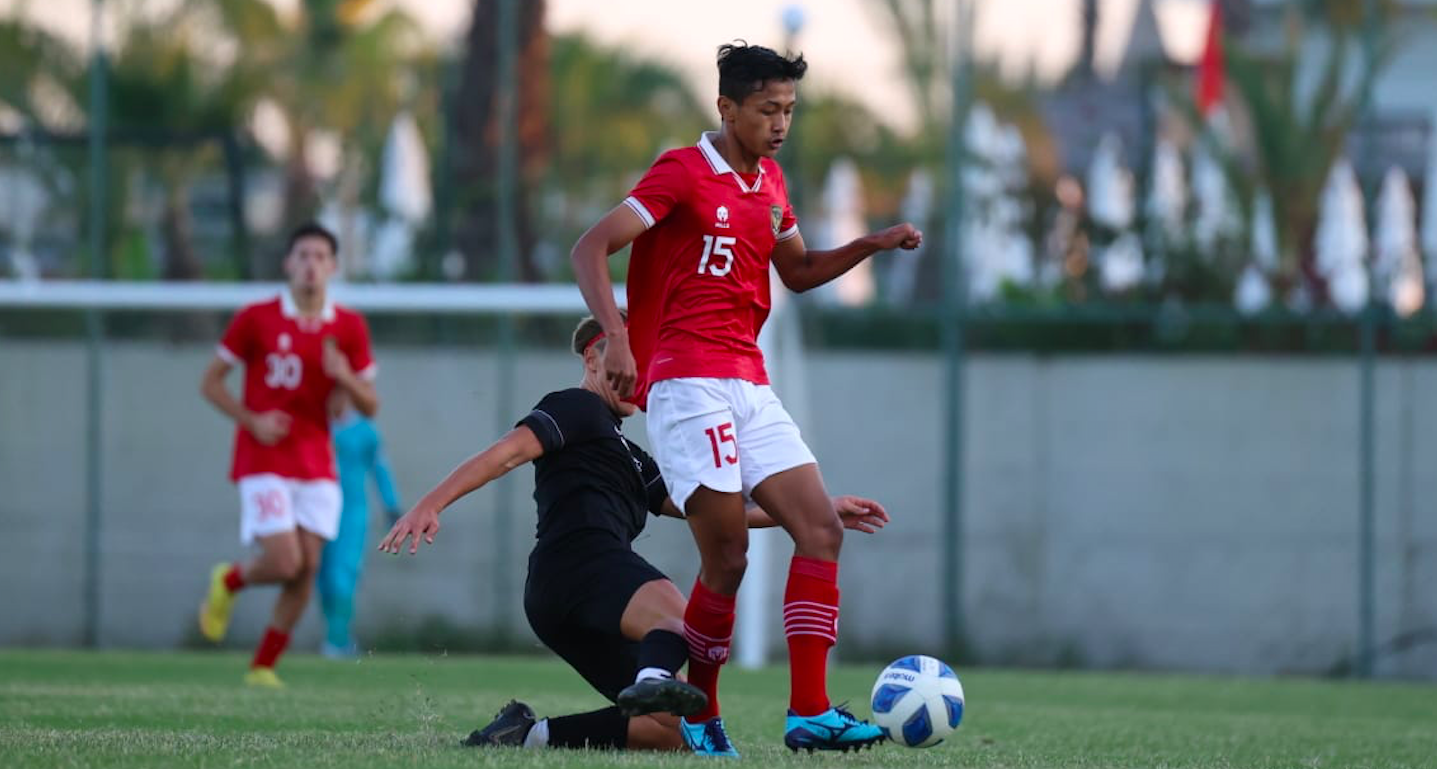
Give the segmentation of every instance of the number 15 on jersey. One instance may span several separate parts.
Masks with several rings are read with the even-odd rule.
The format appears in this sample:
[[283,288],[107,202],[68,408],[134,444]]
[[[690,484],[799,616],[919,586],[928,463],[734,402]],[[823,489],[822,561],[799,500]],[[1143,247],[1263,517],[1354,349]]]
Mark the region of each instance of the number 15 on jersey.
[[[716,277],[724,277],[731,271],[734,257],[731,248],[738,240],[732,236],[723,236],[703,235],[704,247],[697,273],[701,275],[707,272]],[[710,262],[715,256],[723,259],[722,265]]]

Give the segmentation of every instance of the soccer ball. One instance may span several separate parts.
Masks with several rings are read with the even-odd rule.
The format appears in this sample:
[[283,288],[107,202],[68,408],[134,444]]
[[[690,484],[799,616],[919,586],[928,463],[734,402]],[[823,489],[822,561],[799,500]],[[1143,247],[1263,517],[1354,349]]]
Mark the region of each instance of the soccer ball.
[[894,661],[880,673],[872,691],[871,706],[875,724],[882,728],[889,739],[907,747],[925,748],[939,744],[960,725],[964,708],[963,688],[956,674],[950,666],[932,657],[921,655],[910,655]]

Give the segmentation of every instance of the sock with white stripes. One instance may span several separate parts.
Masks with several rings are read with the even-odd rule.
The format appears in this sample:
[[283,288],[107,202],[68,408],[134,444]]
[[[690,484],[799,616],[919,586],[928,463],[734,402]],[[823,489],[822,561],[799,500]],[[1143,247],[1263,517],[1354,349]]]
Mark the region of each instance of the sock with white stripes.
[[828,651],[836,641],[839,594],[837,582],[838,563],[794,555],[791,563],[784,598],[784,627],[790,658],[791,692],[790,707],[798,716],[814,716],[826,711],[830,706],[826,688],[826,671]]
[[689,683],[703,691],[708,698],[708,705],[705,711],[686,717],[691,724],[719,716],[718,690],[717,686],[720,668],[728,658],[734,622],[735,596],[716,593],[696,580],[685,611],[685,636],[688,647],[688,671]]

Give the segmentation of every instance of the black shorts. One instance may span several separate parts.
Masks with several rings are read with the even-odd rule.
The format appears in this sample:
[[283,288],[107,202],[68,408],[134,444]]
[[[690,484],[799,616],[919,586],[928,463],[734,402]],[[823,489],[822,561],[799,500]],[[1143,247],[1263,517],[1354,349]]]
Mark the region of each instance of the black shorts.
[[525,611],[531,627],[541,641],[577,671],[594,689],[612,702],[621,690],[633,682],[638,670],[638,642],[625,638],[620,631],[621,618],[636,590],[650,581],[668,579],[664,574],[611,535],[580,535],[567,537],[562,547],[537,549],[531,555],[525,590]]

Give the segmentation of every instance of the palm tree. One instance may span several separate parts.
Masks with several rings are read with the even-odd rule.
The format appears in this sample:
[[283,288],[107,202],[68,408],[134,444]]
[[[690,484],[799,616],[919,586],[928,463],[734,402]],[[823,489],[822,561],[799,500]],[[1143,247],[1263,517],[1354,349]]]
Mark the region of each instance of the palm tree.
[[[507,0],[475,0],[459,81],[457,99],[450,115],[454,133],[454,172],[460,220],[455,233],[457,245],[466,258],[466,275],[470,280],[491,277],[499,261],[499,209],[495,182],[499,173],[499,101],[501,90],[499,64],[500,4]],[[544,0],[509,0],[518,15],[514,93],[516,98],[515,121],[518,172],[513,193],[517,248],[517,277],[530,282],[541,277],[532,257],[535,235],[530,213],[529,195],[545,165],[545,151],[548,144],[548,76],[549,40],[544,26],[545,4]]]
[[[1389,0],[1355,3],[1338,0],[1300,0],[1289,6],[1286,22],[1288,34],[1283,48],[1275,56],[1256,52],[1227,37],[1223,43],[1232,101],[1247,122],[1251,143],[1241,147],[1225,144],[1223,138],[1207,132],[1203,139],[1222,162],[1230,187],[1249,212],[1256,192],[1264,188],[1271,194],[1279,251],[1278,273],[1271,278],[1282,289],[1310,278],[1322,288],[1311,265],[1320,194],[1336,159],[1345,151],[1350,133],[1369,107],[1375,81],[1395,52],[1398,41],[1390,24],[1400,7]],[[1297,87],[1305,34],[1321,30],[1328,42],[1316,71],[1320,73],[1316,87],[1309,91]],[[1173,100],[1186,110],[1192,123],[1203,124],[1189,94]]]
[[215,163],[220,146],[210,138],[239,131],[254,97],[254,89],[234,69],[212,68],[197,54],[200,42],[180,17],[168,16],[132,24],[124,35],[109,72],[110,124],[115,133],[157,134],[168,145],[151,155],[150,170],[156,175],[163,190],[161,229],[164,246],[164,278],[171,280],[196,280],[203,276],[203,265],[194,247],[190,192],[192,182],[203,169]]
[[433,59],[415,20],[397,9],[379,12],[373,0],[302,0],[294,17],[285,18],[266,0],[188,0],[189,5],[203,9],[217,35],[228,38],[242,54],[233,63],[240,79],[259,84],[257,98],[270,100],[286,118],[289,136],[285,178],[285,228],[314,217],[320,201],[309,152],[313,139],[321,131],[334,132],[340,140],[347,178],[340,186],[344,204],[355,204],[373,170],[361,164],[367,150],[378,147],[395,113],[414,96],[417,71]]
[[[153,173],[162,189],[163,274],[171,280],[199,279],[203,267],[193,245],[189,193],[193,177],[217,155],[216,143],[197,138],[230,133],[238,129],[250,101],[244,84],[231,76],[230,70],[210,68],[197,53],[201,45],[180,8],[156,17],[123,16],[118,44],[106,72],[109,97],[108,124],[112,134],[138,134],[160,143],[160,148],[146,156],[145,173]],[[88,78],[84,53],[59,40],[13,19],[0,24],[0,94],[0,101],[14,109],[27,123],[56,133],[76,133],[88,118]],[[110,198],[114,211],[124,210],[124,184],[117,184]],[[120,230],[120,216],[107,216],[113,236]],[[134,161],[112,157],[112,163],[122,167]],[[126,270],[110,270],[124,278]],[[122,180],[127,174],[111,175]]]

